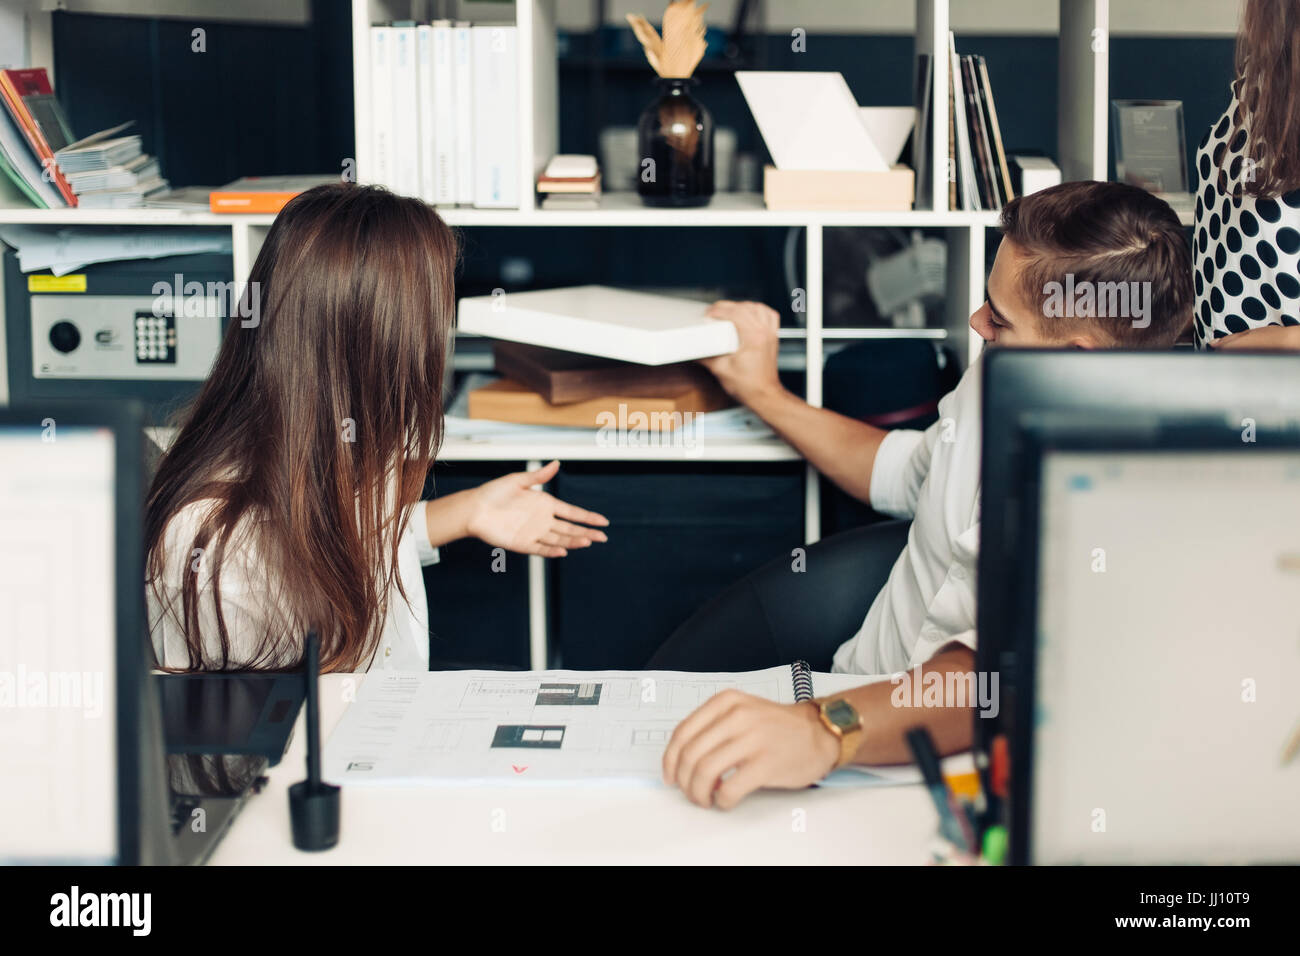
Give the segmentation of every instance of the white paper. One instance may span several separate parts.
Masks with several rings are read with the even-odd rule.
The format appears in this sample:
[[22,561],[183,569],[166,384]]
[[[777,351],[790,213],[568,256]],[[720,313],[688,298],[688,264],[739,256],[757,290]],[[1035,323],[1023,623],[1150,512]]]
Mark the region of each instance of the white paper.
[[228,229],[133,228],[121,230],[109,230],[78,227],[50,227],[19,225],[2,225],[0,229],[0,239],[18,250],[20,268],[23,274],[48,268],[55,275],[63,275],[94,263],[207,252],[232,252],[232,239]]
[[[545,671],[541,672],[462,671],[438,672],[371,671],[325,747],[324,774],[332,782],[348,785],[569,785],[662,786],[662,755],[676,724],[717,693],[730,688],[784,703],[794,702],[791,668],[787,665],[754,672],[726,673]],[[916,777],[855,771],[836,775],[835,784],[865,785],[910,782]],[[873,679],[836,675],[833,684],[859,686]],[[821,693],[830,675],[813,676],[814,692]]]
[[862,122],[858,106],[841,73],[741,71],[735,75],[775,164],[779,169],[798,170],[883,171],[889,168]]
[[859,107],[859,115],[869,135],[885,162],[893,164],[898,162],[916,121],[916,108],[909,106],[904,107]]

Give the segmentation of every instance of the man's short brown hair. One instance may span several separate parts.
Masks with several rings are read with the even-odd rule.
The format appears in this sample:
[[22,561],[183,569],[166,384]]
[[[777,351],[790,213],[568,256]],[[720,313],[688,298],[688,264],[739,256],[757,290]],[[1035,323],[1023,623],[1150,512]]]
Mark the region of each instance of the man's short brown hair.
[[[1193,304],[1192,269],[1189,244],[1177,216],[1168,204],[1143,189],[1118,182],[1081,181],[1065,183],[1010,201],[1001,215],[1001,230],[1026,256],[1020,278],[1025,302],[1037,311],[1046,331],[1055,331],[1047,323],[1059,323],[1059,338],[1076,331],[1099,331],[1115,346],[1158,348],[1171,346],[1191,323]],[[1122,292],[1126,304],[1130,290],[1146,303],[1147,314],[1135,316],[1135,308],[1112,309]],[[1090,311],[1084,296],[1095,305]]]

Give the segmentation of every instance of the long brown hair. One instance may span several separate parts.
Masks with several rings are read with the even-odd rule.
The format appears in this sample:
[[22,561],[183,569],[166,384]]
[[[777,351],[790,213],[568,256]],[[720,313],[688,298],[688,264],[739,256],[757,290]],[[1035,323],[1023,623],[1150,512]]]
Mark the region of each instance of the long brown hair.
[[[148,578],[154,587],[168,565],[163,542],[168,523],[181,509],[197,501],[216,499],[180,558],[191,571],[207,565],[218,633],[199,633],[200,574],[185,572],[179,613],[192,669],[282,668],[299,659],[306,629],[316,629],[321,640],[323,670],[355,670],[367,665],[378,645],[394,580],[406,598],[396,573],[398,542],[443,436],[442,390],[454,312],[455,235],[428,205],[375,187],[340,184],[314,188],[293,199],[277,216],[253,267],[238,315],[230,318],[217,360],[156,473],[147,504]],[[279,615],[255,635],[241,634],[236,658],[221,605],[221,565],[245,530],[252,534]]]
[[1233,119],[1234,140],[1245,129],[1247,138],[1243,155],[1253,162],[1253,177],[1244,177],[1243,191],[1256,197],[1271,197],[1300,186],[1300,0],[1247,0],[1236,48],[1237,96],[1239,107]]

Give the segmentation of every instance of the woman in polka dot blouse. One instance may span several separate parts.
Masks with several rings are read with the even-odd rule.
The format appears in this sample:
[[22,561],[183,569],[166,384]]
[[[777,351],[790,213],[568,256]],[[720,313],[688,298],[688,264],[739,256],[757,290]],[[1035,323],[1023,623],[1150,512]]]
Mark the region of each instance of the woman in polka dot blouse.
[[1300,0],[1247,0],[1237,47],[1237,80],[1232,86],[1232,99],[1220,120],[1206,134],[1197,151],[1198,192],[1195,210],[1194,252],[1196,305],[1194,322],[1197,348],[1300,349],[1300,57],[1294,51],[1300,47]]

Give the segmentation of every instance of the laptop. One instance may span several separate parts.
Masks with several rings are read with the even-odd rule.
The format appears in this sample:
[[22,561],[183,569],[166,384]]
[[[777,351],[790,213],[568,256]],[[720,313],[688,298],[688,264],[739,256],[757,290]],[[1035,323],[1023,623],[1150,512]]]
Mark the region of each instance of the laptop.
[[149,647],[144,597],[143,514],[143,412],[135,403],[80,404],[45,402],[34,408],[0,408],[0,609],[0,763],[5,769],[5,786],[0,788],[0,818],[12,823],[0,830],[0,863],[171,864],[205,861],[266,768],[265,756],[165,754]]
[[1039,864],[1273,864],[1300,863],[1300,630],[1300,427],[1244,431],[1238,423],[1197,423],[1138,410],[1129,423],[1047,415],[1026,425],[1027,466],[1013,494],[1024,514],[1014,636],[1025,684],[1016,701],[1011,826],[1011,862]]

